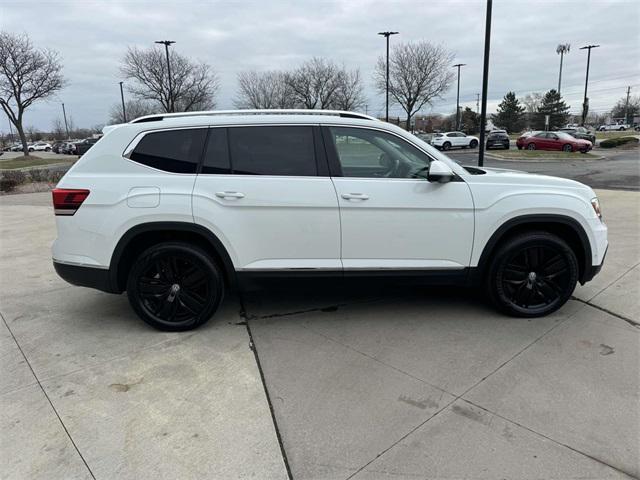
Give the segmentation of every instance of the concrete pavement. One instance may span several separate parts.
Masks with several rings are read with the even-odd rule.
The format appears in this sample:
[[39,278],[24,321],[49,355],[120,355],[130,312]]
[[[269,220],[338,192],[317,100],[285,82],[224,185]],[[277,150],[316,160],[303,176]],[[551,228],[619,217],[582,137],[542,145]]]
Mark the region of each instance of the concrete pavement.
[[54,220],[49,193],[3,197],[0,201],[0,312],[3,320],[0,324],[0,461],[2,479],[140,478],[252,478],[284,479],[288,478],[260,376],[236,298],[227,298],[219,318],[196,332],[160,333],[142,324],[132,312],[125,297],[70,286],[56,276],[50,260],[50,244],[54,237]]
[[[294,479],[537,478],[627,478],[640,476],[640,418],[637,407],[640,397],[640,308],[638,291],[640,262],[640,193],[598,190],[610,230],[611,245],[603,271],[590,283],[576,289],[575,298],[553,316],[533,320],[513,319],[496,313],[471,292],[442,288],[356,286],[352,289],[276,289],[227,299],[218,317],[196,332],[160,333],[147,328],[131,311],[125,298],[70,286],[56,277],[50,262],[49,245],[54,235],[49,193],[0,197],[0,374],[0,457],[3,478],[288,478],[276,431],[279,435]],[[271,404],[267,400],[245,322],[253,340]]]

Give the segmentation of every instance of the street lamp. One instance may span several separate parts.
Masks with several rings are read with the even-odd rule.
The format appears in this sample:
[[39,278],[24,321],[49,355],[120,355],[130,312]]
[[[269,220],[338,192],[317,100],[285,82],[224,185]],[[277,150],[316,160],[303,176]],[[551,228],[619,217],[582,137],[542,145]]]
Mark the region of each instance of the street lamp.
[[562,66],[563,68],[563,57],[565,53],[569,53],[570,49],[570,44],[566,43],[568,44],[559,44],[556,49],[556,53],[560,55],[561,56],[560,65],[558,85],[558,94],[560,94],[561,90]]
[[67,140],[69,140],[70,139],[68,125],[67,120],[65,106],[63,102],[62,104],[63,115],[65,126],[65,128],[67,136]]
[[460,80],[460,69],[461,67],[467,65],[465,64],[457,64],[452,67],[457,67],[457,92],[456,113],[456,130],[460,130],[460,112],[459,102]]
[[581,47],[580,50],[588,49],[587,67],[586,72],[585,87],[583,104],[582,119],[581,125],[584,126],[586,118],[588,111],[588,102],[587,91],[589,71],[590,61],[590,57],[591,49],[600,47],[600,45],[586,45],[588,46]]
[[121,98],[122,104],[122,106],[123,118],[125,124],[127,121],[126,113],[125,104],[123,92],[123,81],[120,81],[119,83],[120,87]]
[[169,112],[174,112],[174,104],[172,94],[171,72],[170,67],[169,52],[168,47],[177,42],[168,40],[163,40],[161,41],[155,41],[156,44],[163,44],[165,47],[167,65],[168,75],[169,98],[168,102]]
[[[398,34],[400,32],[387,31],[377,33],[386,38],[386,112],[385,119],[387,123],[389,120],[389,37],[392,35]],[[407,130],[410,128],[407,124]]]
[[487,99],[489,64],[491,28],[492,0],[487,0],[486,13],[485,38],[484,50],[483,69],[482,98],[480,124],[481,125],[479,143],[479,150],[478,165],[482,167],[484,162],[485,140],[486,119]]

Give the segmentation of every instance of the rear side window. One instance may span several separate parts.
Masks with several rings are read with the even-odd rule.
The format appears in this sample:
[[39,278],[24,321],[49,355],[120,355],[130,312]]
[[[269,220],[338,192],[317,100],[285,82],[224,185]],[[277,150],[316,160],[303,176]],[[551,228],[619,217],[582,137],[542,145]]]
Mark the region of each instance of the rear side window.
[[316,176],[317,172],[312,127],[306,126],[262,126],[258,127],[233,127],[228,129],[229,143],[232,170],[234,174],[260,175],[297,176]]
[[196,173],[198,163],[203,151],[207,129],[183,129],[178,130],[155,132],[146,134],[135,147],[129,158],[135,162],[161,170],[174,173]]
[[208,174],[227,174],[231,173],[228,149],[227,132],[227,128],[210,128],[207,141],[207,145],[201,173]]

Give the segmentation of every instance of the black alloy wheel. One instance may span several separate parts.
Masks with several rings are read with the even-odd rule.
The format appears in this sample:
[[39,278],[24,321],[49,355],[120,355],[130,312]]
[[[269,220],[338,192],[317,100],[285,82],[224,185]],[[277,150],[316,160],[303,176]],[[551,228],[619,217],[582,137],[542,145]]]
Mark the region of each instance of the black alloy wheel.
[[576,255],[564,241],[555,235],[545,232],[530,232],[512,238],[501,246],[493,260],[487,284],[490,298],[500,309],[511,315],[523,317],[536,317],[550,314],[565,304],[572,294],[578,280],[578,267]]
[[473,148],[471,149],[477,148],[478,144],[478,141],[474,140],[471,140],[470,145],[469,143],[469,148]]
[[224,294],[224,285],[222,273],[214,260],[204,250],[186,243],[172,242],[154,245],[140,255],[131,269],[127,284],[127,294],[132,307],[145,322],[158,329],[168,331],[182,331],[192,329],[207,322],[219,306]]

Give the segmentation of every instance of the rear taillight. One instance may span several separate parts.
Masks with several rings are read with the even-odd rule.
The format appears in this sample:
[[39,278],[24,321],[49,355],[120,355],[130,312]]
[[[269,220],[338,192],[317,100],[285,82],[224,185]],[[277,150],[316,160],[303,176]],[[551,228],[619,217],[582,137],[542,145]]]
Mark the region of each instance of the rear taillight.
[[55,215],[68,215],[66,216],[74,215],[75,213],[89,195],[90,191],[85,189],[55,189],[52,191],[54,211]]

